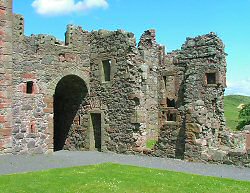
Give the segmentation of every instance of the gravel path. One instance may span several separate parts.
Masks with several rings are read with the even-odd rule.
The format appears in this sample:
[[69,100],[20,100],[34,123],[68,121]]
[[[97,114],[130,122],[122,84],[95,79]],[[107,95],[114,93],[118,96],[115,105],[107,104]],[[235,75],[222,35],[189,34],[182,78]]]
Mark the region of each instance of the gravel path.
[[91,152],[78,152],[61,151],[48,155],[42,155],[26,156],[20,155],[16,156],[12,155],[8,155],[0,156],[0,175],[5,174],[19,173],[26,172],[44,170],[52,168],[60,168],[76,166],[88,165],[108,162],[131,165],[151,168],[155,168],[173,171],[178,171],[187,173],[198,174],[208,176],[215,176],[225,178],[231,178],[233,179],[250,181],[250,168],[240,168],[232,166],[224,165],[220,165],[197,163],[193,163],[180,160],[161,158],[143,156],[127,155],[123,155],[111,153]]

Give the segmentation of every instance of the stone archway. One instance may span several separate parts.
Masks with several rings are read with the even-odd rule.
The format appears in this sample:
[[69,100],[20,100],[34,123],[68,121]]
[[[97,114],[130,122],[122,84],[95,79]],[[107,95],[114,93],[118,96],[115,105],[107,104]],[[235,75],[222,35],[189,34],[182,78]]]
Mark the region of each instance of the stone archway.
[[74,75],[67,75],[60,80],[57,85],[55,90],[54,99],[54,137],[53,141],[54,145],[54,151],[65,149],[77,149],[80,143],[76,138],[81,134],[77,133],[82,125],[81,120],[81,116],[80,112],[82,107],[82,104],[88,93],[88,89],[83,79],[78,76]]

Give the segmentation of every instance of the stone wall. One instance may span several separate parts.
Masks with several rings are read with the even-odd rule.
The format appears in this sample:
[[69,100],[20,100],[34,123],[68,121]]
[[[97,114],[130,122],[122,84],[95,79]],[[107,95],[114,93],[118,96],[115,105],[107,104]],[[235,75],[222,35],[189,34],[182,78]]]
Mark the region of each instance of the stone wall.
[[[225,129],[224,106],[224,90],[226,86],[226,54],[224,51],[224,46],[222,42],[213,32],[206,35],[193,38],[187,38],[187,40],[180,50],[177,50],[167,54],[165,58],[165,64],[160,66],[161,77],[160,92],[160,108],[162,116],[159,117],[161,122],[159,138],[155,146],[153,155],[179,158],[183,158],[192,161],[203,161],[207,162],[231,164],[249,167],[249,152],[246,146],[246,137],[248,134],[244,132],[237,132],[233,133]],[[167,114],[175,112],[176,118],[175,122],[169,121]],[[174,99],[177,103],[170,108],[165,99]]]
[[[127,153],[131,152],[137,137],[136,133],[140,131],[137,124],[137,120],[133,120],[136,105],[136,101],[129,97],[132,95],[136,85],[135,78],[136,68],[133,59],[130,55],[135,44],[135,39],[133,34],[120,30],[112,32],[103,30],[91,32],[91,60],[90,64],[91,68],[91,79],[90,88],[91,86],[90,96],[92,101],[96,101],[95,104],[98,104],[91,109],[91,111],[98,111],[102,112],[104,117],[103,124],[103,142],[102,151],[113,151],[121,153]],[[105,62],[109,62],[110,68],[109,72],[104,72],[103,66]],[[109,73],[109,78],[105,80],[105,73]]]
[[[232,133],[225,129],[224,109],[223,98],[226,85],[226,56],[223,43],[216,34],[211,33],[193,38],[188,38],[180,50],[176,50],[170,53],[165,53],[165,47],[160,45],[156,41],[155,30],[147,30],[142,35],[137,46],[134,34],[122,30],[112,31],[103,30],[88,32],[77,26],[68,25],[64,43],[49,35],[41,34],[28,37],[24,35],[24,19],[22,15],[12,14],[12,1],[0,1],[0,59],[2,66],[0,70],[1,77],[0,86],[0,154],[42,154],[63,149],[72,150],[87,150],[110,151],[120,153],[138,154],[185,159],[192,161],[199,161],[240,165],[249,167],[249,132]],[[153,149],[147,149],[146,145],[148,139],[157,141]]]
[[[68,26],[67,33],[67,45],[62,42],[58,41],[55,37],[41,34],[28,37],[24,36],[23,32],[24,18],[19,15],[15,15],[14,19],[13,34],[14,35],[13,42],[13,90],[13,128],[12,132],[13,140],[13,154],[26,153],[44,153],[53,151],[53,135],[54,113],[53,96],[55,92],[57,84],[62,78],[68,75],[75,75],[81,78],[89,88],[89,60],[87,56],[89,55],[89,34],[81,29],[73,26]],[[32,93],[27,93],[28,82],[32,82]],[[72,136],[67,137],[72,139]]]
[[145,114],[145,134],[146,139],[157,139],[159,130],[159,123],[158,119],[159,113],[159,85],[159,76],[158,74],[160,62],[160,57],[164,57],[163,54],[159,52],[160,46],[157,44],[155,30],[151,29],[144,32],[140,39],[138,46],[138,49],[143,62],[140,67],[142,72],[141,87],[140,89],[142,94],[141,101],[141,105]]
[[12,101],[11,97],[12,93],[12,39],[12,0],[0,0],[0,65],[1,63],[0,72],[0,154],[6,154],[11,153],[12,147],[12,139],[11,135],[12,125],[12,112],[11,107]]
[[183,97],[184,95],[183,107],[185,115],[186,140],[185,153],[186,158],[194,160],[200,158],[199,154],[208,147],[218,145],[219,132],[225,129],[223,96],[226,83],[225,76],[226,78],[226,63],[225,59],[224,46],[222,42],[214,33],[212,33],[194,38],[188,38],[186,42],[175,58],[175,65],[179,66],[184,64],[186,67],[183,86],[184,90]]

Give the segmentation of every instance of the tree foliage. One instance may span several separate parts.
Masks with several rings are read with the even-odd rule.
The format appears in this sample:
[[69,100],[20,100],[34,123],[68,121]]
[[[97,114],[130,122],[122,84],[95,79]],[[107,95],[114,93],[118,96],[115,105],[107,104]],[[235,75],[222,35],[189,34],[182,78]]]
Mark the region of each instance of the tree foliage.
[[246,104],[248,105],[244,105],[242,109],[240,110],[239,115],[239,122],[237,128],[239,130],[243,130],[244,126],[250,124],[250,104]]

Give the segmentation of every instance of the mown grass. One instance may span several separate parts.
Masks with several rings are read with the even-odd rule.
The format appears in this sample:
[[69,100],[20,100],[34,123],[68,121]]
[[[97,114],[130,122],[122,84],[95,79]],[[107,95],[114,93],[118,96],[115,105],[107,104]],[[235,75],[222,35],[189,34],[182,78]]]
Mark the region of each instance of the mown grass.
[[238,120],[239,110],[241,109],[237,108],[240,104],[246,104],[250,103],[250,98],[249,96],[233,95],[227,95],[229,96],[225,96],[224,105],[225,115],[226,119],[226,123],[227,127],[231,129],[232,130],[236,130],[237,124],[238,126],[239,118]]
[[75,193],[79,192],[88,193],[104,193],[108,192],[113,193],[136,193],[149,192],[153,193],[170,192],[186,193],[191,192],[214,192],[227,193],[240,192],[238,193],[250,192],[250,182],[242,181],[235,181],[230,179],[226,179],[200,176],[154,169],[136,167],[107,163],[98,165],[60,169],[54,169],[45,171],[21,174],[8,175],[0,176],[0,192],[3,193],[58,193],[56,192],[65,193]]

